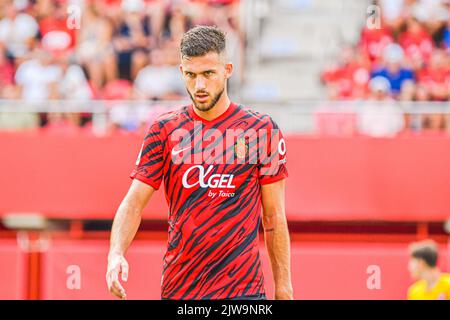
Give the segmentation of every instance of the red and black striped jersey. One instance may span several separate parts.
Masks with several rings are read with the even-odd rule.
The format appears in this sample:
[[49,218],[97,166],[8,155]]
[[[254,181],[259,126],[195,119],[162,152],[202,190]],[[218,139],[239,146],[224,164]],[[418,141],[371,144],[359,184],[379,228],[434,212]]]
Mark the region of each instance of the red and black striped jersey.
[[163,114],[149,127],[131,177],[158,189],[163,181],[166,200],[169,208],[168,248],[164,257],[161,296],[167,299],[225,299],[251,295],[265,294],[264,279],[260,262],[258,233],[261,220],[261,185],[275,182],[288,176],[286,165],[286,145],[280,130],[270,116],[254,111],[249,108],[231,103],[224,113],[212,121],[208,121],[198,116],[191,105]]

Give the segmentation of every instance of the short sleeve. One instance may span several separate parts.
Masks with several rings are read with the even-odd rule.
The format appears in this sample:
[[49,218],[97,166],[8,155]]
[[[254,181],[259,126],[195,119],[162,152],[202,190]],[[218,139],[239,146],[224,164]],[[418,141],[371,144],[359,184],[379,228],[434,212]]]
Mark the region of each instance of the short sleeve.
[[158,123],[156,121],[147,131],[136,162],[136,166],[130,175],[130,178],[139,180],[151,186],[157,190],[161,184],[163,176],[163,141],[161,129]]
[[259,180],[261,185],[273,183],[288,177],[288,173],[286,164],[287,158],[286,159],[287,153],[286,143],[281,131],[275,122],[269,117],[268,125],[259,130],[258,135],[258,139],[259,147],[258,145],[259,155],[258,164]]

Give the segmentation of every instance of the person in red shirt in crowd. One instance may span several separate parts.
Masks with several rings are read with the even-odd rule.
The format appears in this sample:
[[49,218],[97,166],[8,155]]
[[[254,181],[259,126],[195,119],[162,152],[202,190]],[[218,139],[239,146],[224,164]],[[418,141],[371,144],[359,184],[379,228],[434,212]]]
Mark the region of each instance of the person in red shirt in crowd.
[[363,52],[369,57],[372,62],[378,62],[384,51],[384,50],[388,45],[393,43],[394,41],[392,34],[390,30],[384,27],[379,29],[375,28],[371,29],[366,26],[362,31],[361,35],[361,39],[359,45],[359,49]]
[[353,99],[364,98],[368,92],[368,82],[370,78],[370,68],[371,66],[369,58],[363,52],[359,52],[353,47],[350,46],[343,49],[341,53],[340,62],[337,64],[330,67],[322,73],[322,80],[328,84],[332,84],[334,90],[337,90],[337,95],[342,99]]
[[448,59],[445,52],[441,49],[436,49],[432,54],[428,65],[423,69],[418,72],[418,81],[427,88],[430,93],[432,100],[445,101],[449,98],[449,94],[448,89],[450,86],[450,66],[448,63]]
[[406,27],[406,31],[400,34],[399,39],[399,44],[401,45],[405,52],[406,57],[413,60],[419,57],[426,63],[430,57],[433,50],[433,41],[431,36],[425,29],[419,21],[414,17],[412,16],[407,19]]
[[41,40],[42,48],[47,51],[52,51],[53,53],[60,54],[70,52],[74,49],[76,41],[77,26],[75,20],[73,26],[69,26],[67,19],[67,1],[59,0],[50,5],[43,19],[39,23],[39,28],[41,36]]
[[14,68],[11,62],[8,60],[5,48],[4,48],[0,46],[0,88],[2,88],[9,85],[12,85],[14,81]]

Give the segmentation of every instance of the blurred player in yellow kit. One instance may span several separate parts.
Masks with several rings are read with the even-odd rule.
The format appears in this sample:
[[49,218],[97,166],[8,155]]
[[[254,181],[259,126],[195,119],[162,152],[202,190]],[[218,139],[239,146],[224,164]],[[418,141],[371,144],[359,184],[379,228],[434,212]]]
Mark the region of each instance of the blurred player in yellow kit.
[[408,268],[412,278],[417,281],[408,288],[408,300],[450,300],[450,274],[444,273],[437,267],[438,255],[438,246],[433,240],[425,240],[424,241],[413,243],[410,247],[410,258]]

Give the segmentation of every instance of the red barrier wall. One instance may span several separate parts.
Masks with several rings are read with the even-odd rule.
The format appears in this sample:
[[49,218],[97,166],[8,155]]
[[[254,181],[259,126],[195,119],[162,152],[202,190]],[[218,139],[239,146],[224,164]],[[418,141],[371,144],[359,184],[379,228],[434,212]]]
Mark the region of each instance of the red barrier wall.
[[[450,218],[450,136],[408,136],[391,139],[359,138],[345,138],[292,136],[287,138],[289,178],[287,184],[287,212],[289,220],[337,220],[436,221]],[[121,135],[99,138],[87,135],[81,136],[60,136],[30,133],[0,133],[0,215],[12,212],[40,212],[50,217],[71,218],[112,218],[130,183],[128,176],[134,164],[143,138],[135,135]],[[158,191],[143,215],[148,219],[166,219],[167,209],[162,191]]]
[[[292,269],[293,283],[296,299],[405,299],[407,289],[411,282],[407,269],[407,244],[373,243],[294,243],[292,245]],[[106,288],[105,276],[108,245],[107,241],[93,240],[60,240],[54,242],[42,257],[42,273],[41,278],[43,299],[112,299]],[[134,241],[127,256],[130,267],[129,281],[125,285],[129,299],[159,299],[162,264],[165,243],[161,241]],[[266,280],[266,289],[269,297],[273,298],[273,285],[269,263],[265,249],[262,249],[263,268]],[[368,273],[368,266],[379,267],[380,289],[368,289],[367,282],[372,273]],[[73,275],[70,266],[79,266],[78,272],[80,288],[78,289],[70,285]],[[448,257],[445,248],[441,247],[441,266],[446,270]]]
[[1,277],[0,292],[0,300],[13,299],[26,299],[27,295],[26,287],[27,283],[27,258],[25,253],[20,250],[15,240],[4,239],[0,241],[0,273]]

